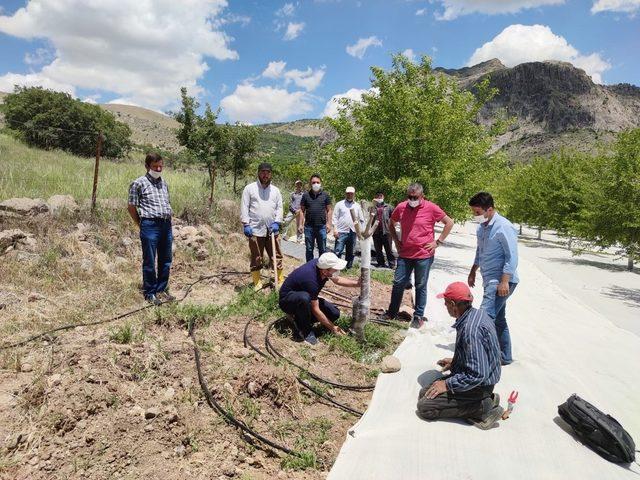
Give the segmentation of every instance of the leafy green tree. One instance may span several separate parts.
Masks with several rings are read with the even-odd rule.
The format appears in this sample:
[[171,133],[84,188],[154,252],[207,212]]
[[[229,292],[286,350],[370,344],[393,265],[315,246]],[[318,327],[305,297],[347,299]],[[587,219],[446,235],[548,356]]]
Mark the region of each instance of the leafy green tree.
[[95,155],[98,133],[101,131],[105,137],[102,147],[102,155],[113,158],[126,156],[131,148],[131,130],[127,125],[116,120],[113,114],[95,105],[89,104],[73,98],[68,94],[44,89],[40,87],[24,87],[16,86],[14,92],[6,96],[1,107],[8,129],[29,145],[45,149],[61,149],[77,155],[88,157]]
[[404,199],[407,185],[414,180],[424,184],[426,195],[441,206],[450,216],[460,219],[468,216],[467,200],[476,191],[486,189],[489,182],[500,176],[503,163],[502,158],[488,154],[493,138],[504,125],[484,126],[477,121],[480,110],[497,92],[485,81],[478,85],[474,93],[460,89],[455,80],[432,71],[429,58],[425,56],[418,65],[402,55],[393,56],[392,69],[387,71],[379,67],[372,67],[371,89],[359,102],[346,99],[341,100],[342,107],[337,118],[326,120],[337,133],[337,140],[325,145],[320,153],[326,185],[343,190],[346,185],[354,185],[362,195],[371,197],[378,188],[385,189],[389,198]]
[[575,233],[601,247],[619,247],[628,258],[628,269],[632,271],[634,262],[640,255],[640,128],[618,133],[613,156],[600,156],[595,159],[594,170],[597,174],[592,176],[592,181],[584,191],[583,205],[574,229]]
[[232,133],[231,148],[231,168],[233,176],[233,191],[237,194],[237,178],[245,173],[249,167],[253,155],[255,154],[257,145],[257,132],[255,128],[250,126],[238,123],[233,129]]
[[214,112],[207,102],[203,116],[198,115],[195,110],[199,105],[194,98],[188,96],[186,88],[181,88],[182,106],[180,111],[174,115],[176,119],[182,126],[177,133],[177,137],[180,144],[186,147],[196,160],[207,169],[210,187],[209,207],[213,202],[216,177],[221,170],[225,168],[232,150],[232,134],[230,125],[226,124],[222,125],[216,123],[220,110]]

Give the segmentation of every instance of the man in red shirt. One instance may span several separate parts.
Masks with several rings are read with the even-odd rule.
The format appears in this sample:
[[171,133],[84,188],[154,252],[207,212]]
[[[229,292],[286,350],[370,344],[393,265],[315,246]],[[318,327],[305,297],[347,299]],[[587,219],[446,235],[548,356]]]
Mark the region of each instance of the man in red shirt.
[[[453,226],[453,222],[439,206],[425,199],[422,185],[413,182],[407,189],[407,200],[398,204],[391,215],[389,231],[399,253],[389,308],[384,317],[390,319],[395,318],[399,310],[406,285],[410,282],[411,273],[415,270],[415,287],[416,291],[415,310],[411,326],[418,329],[423,325],[425,320],[424,313],[427,296],[427,283],[436,248],[443,244]],[[434,225],[438,222],[444,223],[444,228],[438,239],[434,240]],[[396,233],[396,223],[400,223],[401,233],[401,239]]]

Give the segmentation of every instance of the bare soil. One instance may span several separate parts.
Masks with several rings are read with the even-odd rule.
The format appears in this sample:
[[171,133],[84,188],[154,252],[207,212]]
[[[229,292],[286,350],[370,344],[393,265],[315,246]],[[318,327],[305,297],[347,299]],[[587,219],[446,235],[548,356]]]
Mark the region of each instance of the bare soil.
[[[199,282],[181,303],[148,309],[128,318],[96,326],[79,327],[47,336],[21,347],[0,350],[0,479],[164,478],[320,479],[326,476],[350,427],[358,417],[332,406],[301,386],[296,378],[301,372],[282,361],[265,358],[243,346],[244,324],[261,311],[249,326],[249,339],[263,351],[266,325],[279,316],[273,292],[250,293],[248,275],[236,275]],[[142,305],[139,273],[140,257],[137,234],[125,220],[91,223],[81,217],[62,219],[3,220],[0,229],[19,228],[34,235],[38,245],[31,251],[12,251],[0,256],[0,299],[6,298],[0,311],[0,346],[56,326],[105,319]],[[364,385],[375,383],[377,364],[356,361],[326,339],[314,348],[293,341],[286,329],[273,331],[272,342],[281,353],[315,373],[341,383]],[[216,232],[204,246],[210,254],[206,260],[197,260],[191,248],[178,244],[172,270],[172,291],[179,298],[193,280],[223,270],[247,271],[246,243],[241,236]],[[311,455],[301,464],[250,439],[231,426],[206,403],[196,376],[193,345],[187,331],[187,323],[194,320],[206,380],[215,398],[227,410],[260,433],[285,446]],[[309,380],[317,389],[337,401],[364,412],[372,392],[347,391]],[[374,307],[386,307],[390,286],[376,283]],[[389,328],[391,340],[384,350],[392,350],[402,337]]]

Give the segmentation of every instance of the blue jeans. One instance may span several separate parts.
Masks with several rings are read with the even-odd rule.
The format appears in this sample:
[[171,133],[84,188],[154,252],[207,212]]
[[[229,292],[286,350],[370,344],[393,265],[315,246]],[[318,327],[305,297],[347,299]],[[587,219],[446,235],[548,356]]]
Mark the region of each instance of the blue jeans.
[[354,253],[356,238],[356,232],[350,231],[346,233],[340,233],[335,243],[334,252],[340,259],[346,246],[346,254],[345,258],[347,262],[346,268],[351,268],[353,264],[354,257]]
[[505,296],[501,296],[497,295],[498,281],[491,281],[484,285],[484,292],[481,307],[486,311],[488,315],[494,319],[496,330],[501,351],[501,360],[502,364],[510,364],[513,360],[512,355],[510,334],[506,319],[506,302],[516,288],[517,283],[509,283],[509,293]]
[[[142,270],[143,278],[143,289],[145,298],[160,292],[167,290],[172,259],[172,225],[170,219],[146,219],[142,218],[140,222],[140,236],[143,258]],[[157,273],[156,270],[156,259],[157,261]]]
[[322,255],[326,250],[326,242],[327,234],[325,225],[319,226],[309,226],[305,225],[304,230],[305,237],[306,257],[307,262],[314,258],[314,243],[317,243],[319,255]]
[[392,316],[396,316],[398,314],[405,288],[410,281],[411,272],[415,269],[415,278],[416,302],[414,316],[422,317],[426,306],[427,294],[427,285],[430,269],[434,260],[434,256],[424,259],[414,259],[398,258],[394,278],[390,304],[387,312]]

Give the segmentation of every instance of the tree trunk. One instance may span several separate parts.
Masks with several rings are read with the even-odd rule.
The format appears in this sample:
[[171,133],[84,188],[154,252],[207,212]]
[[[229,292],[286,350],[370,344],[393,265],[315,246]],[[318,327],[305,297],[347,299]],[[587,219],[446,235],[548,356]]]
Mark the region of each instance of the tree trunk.
[[538,232],[537,239],[540,240],[541,240],[542,231],[542,227],[538,227]]
[[572,248],[573,241],[573,237],[571,235],[568,240],[568,250],[571,250]]
[[523,230],[522,222],[519,226],[519,234],[521,237],[522,233],[522,228]]
[[360,240],[361,256],[361,271],[360,275],[361,281],[361,295],[353,300],[353,321],[352,328],[358,341],[362,342],[365,340],[364,335],[364,327],[368,319],[370,310],[370,282],[371,260],[371,248],[372,238],[370,237]]
[[630,255],[628,258],[627,270],[631,272],[633,271],[634,264],[634,260],[633,256]]

